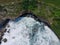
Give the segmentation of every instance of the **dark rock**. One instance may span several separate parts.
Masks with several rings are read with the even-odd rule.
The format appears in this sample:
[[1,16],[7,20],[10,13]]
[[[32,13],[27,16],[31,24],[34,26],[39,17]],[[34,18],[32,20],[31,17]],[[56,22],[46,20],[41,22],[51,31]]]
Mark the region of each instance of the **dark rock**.
[[10,33],[10,29],[6,32]]
[[7,39],[5,38],[2,40],[5,42],[7,42]]

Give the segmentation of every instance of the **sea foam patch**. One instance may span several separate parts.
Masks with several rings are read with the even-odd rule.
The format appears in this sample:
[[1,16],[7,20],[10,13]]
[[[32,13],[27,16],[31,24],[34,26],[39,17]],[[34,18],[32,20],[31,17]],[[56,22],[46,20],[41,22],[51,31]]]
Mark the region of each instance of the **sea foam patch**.
[[1,44],[0,45],[58,45],[59,41],[59,40],[52,30],[47,26],[43,24],[45,23],[37,21],[33,18],[29,17],[23,17],[22,19],[16,22],[12,21],[9,21],[8,25],[6,27],[7,31],[5,32],[3,37],[1,41]]

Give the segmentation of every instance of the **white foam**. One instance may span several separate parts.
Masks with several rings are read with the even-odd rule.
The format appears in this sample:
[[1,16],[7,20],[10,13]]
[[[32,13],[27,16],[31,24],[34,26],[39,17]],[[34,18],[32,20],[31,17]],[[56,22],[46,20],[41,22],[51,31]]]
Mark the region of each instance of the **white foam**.
[[[9,21],[8,25],[10,25],[10,27],[6,26],[7,31],[5,32],[2,40],[2,43],[0,45],[58,45],[59,42],[59,40],[56,35],[54,34],[54,32],[51,31],[51,29],[47,26],[42,23],[39,22],[35,20],[33,18],[30,18],[30,17],[25,17],[20,20],[18,22],[14,22],[14,21]],[[6,38],[7,39],[7,42],[4,42],[3,39],[5,39]],[[8,31],[10,32],[8,33]],[[9,31],[10,30],[10,31]]]

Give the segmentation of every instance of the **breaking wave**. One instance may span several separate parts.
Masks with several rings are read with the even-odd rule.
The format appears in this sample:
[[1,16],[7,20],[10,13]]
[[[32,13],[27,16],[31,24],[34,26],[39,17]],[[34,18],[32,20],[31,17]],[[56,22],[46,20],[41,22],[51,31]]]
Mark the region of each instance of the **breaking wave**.
[[12,21],[9,21],[8,25],[6,26],[6,30],[7,30],[4,34],[4,35],[1,41],[2,43],[0,45],[59,45],[59,40],[52,30],[46,25],[42,22],[37,21],[33,18],[29,17],[23,17],[22,19],[16,22]]

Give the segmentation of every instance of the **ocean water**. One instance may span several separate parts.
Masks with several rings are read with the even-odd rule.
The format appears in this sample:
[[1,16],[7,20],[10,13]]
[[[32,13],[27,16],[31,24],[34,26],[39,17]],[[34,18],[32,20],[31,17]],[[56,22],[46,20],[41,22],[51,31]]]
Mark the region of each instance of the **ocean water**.
[[58,38],[50,28],[42,22],[37,21],[33,18],[29,17],[23,17],[23,18],[17,21],[18,22],[13,21],[9,21],[9,22],[6,27],[7,31],[5,32],[3,37],[1,41],[1,44],[0,45],[60,45],[59,43],[59,39]]

